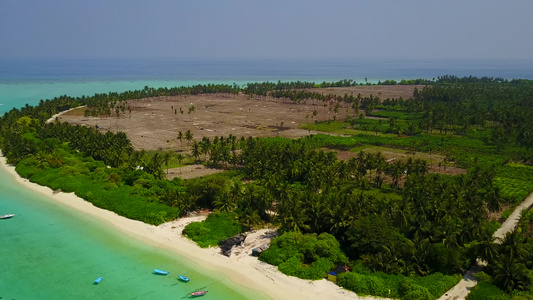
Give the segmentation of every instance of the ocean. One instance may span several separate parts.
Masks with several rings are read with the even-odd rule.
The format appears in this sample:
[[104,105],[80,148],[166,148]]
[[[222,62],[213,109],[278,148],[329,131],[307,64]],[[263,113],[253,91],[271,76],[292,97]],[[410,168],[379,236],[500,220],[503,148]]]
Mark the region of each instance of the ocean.
[[[206,287],[210,292],[205,298],[222,299],[262,299],[264,295],[232,282],[222,274],[212,273],[189,259],[126,237],[118,231],[76,211],[58,205],[49,199],[17,184],[5,170],[0,168],[0,214],[15,213],[16,218],[0,221],[0,264],[2,271],[0,278],[0,299],[159,299],[182,298],[189,292]],[[255,81],[287,81],[296,80],[322,82],[353,78],[357,83],[420,78],[430,79],[445,75],[533,79],[533,61],[503,60],[337,60],[331,59],[313,60],[130,60],[92,59],[0,59],[0,114],[27,104],[36,105],[39,101],[62,95],[77,96],[141,89],[145,86],[156,87],[167,87],[211,83],[243,84]],[[154,268],[166,269],[175,275],[163,277],[150,274]],[[187,274],[192,280],[187,284],[178,283],[176,274]],[[100,285],[93,285],[93,280],[101,276],[105,277]]]

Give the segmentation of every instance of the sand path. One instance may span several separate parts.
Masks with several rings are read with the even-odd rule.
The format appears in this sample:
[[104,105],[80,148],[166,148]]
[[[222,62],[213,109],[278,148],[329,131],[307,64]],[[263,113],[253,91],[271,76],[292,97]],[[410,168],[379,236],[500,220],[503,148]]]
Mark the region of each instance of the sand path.
[[[473,287],[477,285],[478,280],[474,277],[478,272],[482,270],[483,265],[479,264],[474,267],[465,274],[463,279],[455,286],[442,296],[438,300],[454,300],[465,299]],[[494,234],[493,236],[500,239],[503,239],[507,233],[513,231],[518,223],[520,219],[522,210],[526,209],[527,211],[533,204],[533,193],[532,192],[519,206],[518,205],[510,216]]]

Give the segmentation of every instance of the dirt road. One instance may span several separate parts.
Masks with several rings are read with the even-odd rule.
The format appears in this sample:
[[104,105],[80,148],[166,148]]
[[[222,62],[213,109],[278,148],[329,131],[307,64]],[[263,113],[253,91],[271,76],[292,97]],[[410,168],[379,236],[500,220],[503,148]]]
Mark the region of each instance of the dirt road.
[[[463,279],[455,286],[442,296],[438,300],[456,300],[465,299],[473,287],[477,286],[477,280],[474,276],[484,267],[481,265],[477,265],[470,270],[465,274]],[[501,239],[509,232],[514,230],[520,218],[522,210],[530,208],[533,204],[533,192],[518,206],[516,208],[511,215],[494,234],[493,236]]]

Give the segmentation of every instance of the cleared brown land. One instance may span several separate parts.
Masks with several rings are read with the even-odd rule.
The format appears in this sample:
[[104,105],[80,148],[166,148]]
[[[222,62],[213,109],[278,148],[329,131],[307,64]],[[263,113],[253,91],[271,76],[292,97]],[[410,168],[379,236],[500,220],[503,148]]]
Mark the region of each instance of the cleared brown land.
[[412,97],[414,89],[422,90],[425,85],[380,85],[378,86],[360,86],[348,87],[330,88],[326,88],[312,89],[314,91],[325,94],[332,94],[340,96],[344,96],[346,94],[356,96],[359,94],[364,97],[373,96],[378,97],[383,100],[389,98],[400,98],[407,99]]
[[[409,158],[416,159],[421,159],[427,161],[430,173],[436,173],[452,175],[465,174],[467,170],[453,166],[453,163],[444,161],[444,156],[437,154],[431,154],[420,152],[411,152],[406,150],[394,149],[389,149],[382,147],[372,147],[372,146],[362,150],[363,152],[374,153],[381,152],[387,162],[391,163],[397,160],[405,161]],[[353,157],[356,157],[358,153],[350,151],[335,150],[337,153],[337,157],[342,160],[348,160]],[[329,150],[325,149],[323,150],[327,151]]]
[[[185,141],[178,141],[177,136],[180,131],[184,134],[189,129],[195,140],[200,140],[204,137],[227,136],[231,134],[237,137],[270,137],[279,136],[296,138],[308,135],[309,131],[300,128],[298,124],[332,119],[335,114],[332,107],[310,101],[300,104],[296,104],[267,97],[251,97],[246,95],[206,94],[207,95],[163,97],[134,100],[128,102],[132,109],[131,113],[127,112],[119,117],[83,117],[83,108],[70,111],[58,117],[60,121],[100,128],[103,131],[124,131],[136,149],[155,150],[190,150],[190,145]],[[409,98],[416,86],[363,86],[339,88],[313,89],[320,93],[341,95],[350,94],[366,96],[373,95],[383,99],[400,97]],[[215,170],[190,166],[185,168],[169,170],[169,179],[177,176],[190,178],[210,174]],[[336,115],[337,120],[342,120],[354,113],[343,106]],[[188,109],[195,106],[195,111],[189,114]],[[312,116],[315,110],[317,116]]]
[[164,169],[167,179],[171,180],[176,177],[180,177],[182,179],[189,179],[209,175],[219,173],[224,171],[220,169],[209,168],[203,165],[188,165],[178,168],[172,168],[168,169],[168,171]]
[[[103,130],[122,131],[126,133],[136,149],[154,150],[159,149],[178,149],[182,145],[186,148],[186,142],[181,143],[176,140],[179,131],[185,133],[188,129],[192,132],[195,140],[200,140],[204,137],[225,136],[231,134],[238,137],[242,136],[263,137],[281,136],[295,138],[307,135],[310,132],[298,128],[300,123],[304,123],[331,119],[335,115],[331,107],[324,107],[322,103],[312,103],[313,101],[301,104],[295,104],[281,101],[267,97],[251,97],[244,95],[211,94],[207,95],[164,97],[128,101],[132,109],[131,114],[127,112],[119,118],[113,117],[91,117],[85,118],[80,110],[74,110],[60,116],[60,120],[75,124],[83,124],[89,126],[98,126]],[[344,95],[345,93],[364,96],[373,95],[384,99],[390,97],[396,98],[400,97],[409,98],[417,86],[396,86],[362,86],[339,88],[314,89],[314,91],[330,94]],[[346,115],[353,113],[342,107],[336,116],[337,119],[344,119]],[[197,109],[188,115],[188,109],[191,105]],[[316,117],[311,116],[316,109]],[[180,107],[184,113],[180,114]]]
[[[235,95],[209,94],[211,95],[164,97],[128,101],[132,108],[131,115],[127,112],[119,118],[113,117],[84,117],[80,111],[75,110],[60,116],[58,120],[76,124],[81,124],[94,127],[98,126],[102,130],[122,131],[126,133],[135,148],[148,150],[189,148],[186,141],[180,143],[177,139],[178,131],[184,133],[189,129],[192,133],[195,140],[200,140],[204,137],[227,136],[231,134],[238,137],[268,137],[281,136],[295,138],[308,135],[309,131],[298,128],[299,124],[309,122],[331,119],[335,114],[330,108],[320,105],[287,103],[270,98],[251,98],[245,95]],[[341,109],[337,115],[337,119],[345,119],[347,114],[346,109]],[[188,115],[188,109],[191,105],[195,107],[195,111]],[[315,110],[319,113],[314,119],[312,115]],[[180,108],[185,112],[180,114]]]

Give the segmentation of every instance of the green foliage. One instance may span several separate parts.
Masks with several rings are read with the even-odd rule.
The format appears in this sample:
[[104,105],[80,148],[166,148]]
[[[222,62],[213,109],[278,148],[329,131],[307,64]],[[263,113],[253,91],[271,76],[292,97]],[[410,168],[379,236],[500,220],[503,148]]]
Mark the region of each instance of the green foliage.
[[501,194],[507,201],[511,203],[516,204],[520,202],[528,195],[533,191],[533,181],[529,180],[524,180],[512,178],[502,177],[495,177],[495,184],[500,190]]
[[442,242],[437,244],[433,244],[429,253],[428,264],[432,270],[438,271],[442,272],[446,274],[453,274],[459,271],[465,264],[463,260],[461,249],[447,248]]
[[430,294],[431,294],[438,298],[454,286],[461,280],[461,276],[456,275],[450,276],[438,272],[425,276],[410,277],[408,280],[412,281],[416,285],[423,287],[428,290]]
[[104,166],[91,160],[82,160],[75,155],[65,154],[64,161],[70,162],[58,168],[51,168],[37,162],[35,158],[30,157],[21,161],[17,166],[17,171],[32,182],[49,187],[53,190],[60,190],[64,192],[73,192],[80,197],[86,199],[98,207],[113,211],[120,215],[152,224],[158,224],[180,217],[180,210],[155,201],[151,202],[137,195],[131,186],[121,184],[119,171],[115,169],[102,167]]
[[389,118],[393,117],[399,119],[408,120],[419,119],[421,116],[421,114],[408,112],[401,111],[387,110],[376,110],[369,114],[369,116],[385,118]]
[[399,291],[402,296],[401,298],[407,300],[429,300],[436,299],[436,296],[431,294],[428,289],[422,286],[406,281],[405,281],[400,284]]
[[380,272],[373,273],[367,272],[364,273],[352,272],[338,274],[337,283],[338,285],[362,295],[370,295],[382,297],[386,297],[406,299],[436,299],[459,282],[460,278],[453,276],[447,276],[440,273],[436,273],[426,276],[422,276],[408,277],[400,275],[391,275]]
[[316,236],[316,234],[309,235],[293,232],[287,232],[282,235],[273,239],[269,248],[262,253],[259,259],[266,262],[277,266],[280,271],[288,275],[306,279],[318,280],[325,277],[329,271],[337,265],[346,263],[347,259],[344,254],[340,249],[340,245],[336,239],[332,235],[325,233]]
[[189,224],[184,228],[183,233],[186,236],[197,243],[200,247],[205,248],[215,246],[217,246],[220,241],[244,232],[244,229],[237,220],[237,217],[235,213],[213,213],[209,215],[207,219],[201,222],[194,222]]
[[481,271],[476,274],[476,278],[479,282],[483,282],[492,283],[492,277],[483,271]]
[[466,298],[466,300],[507,300],[512,298],[503,291],[494,285],[490,283],[485,281],[481,281],[473,288]]
[[385,248],[392,249],[394,248],[399,249],[400,244],[406,242],[405,237],[400,234],[399,230],[390,223],[387,219],[377,215],[370,215],[357,218],[352,224],[347,234],[349,240],[352,244],[352,248],[359,254],[370,253],[376,253],[380,252]]
[[337,278],[337,284],[340,286],[353,291],[359,295],[370,295],[382,297],[389,297],[389,290],[386,285],[381,278],[375,276],[358,274],[358,273],[349,272],[339,274]]
[[504,220],[507,220],[510,216],[512,212],[510,209],[506,209],[502,214],[501,218]]

